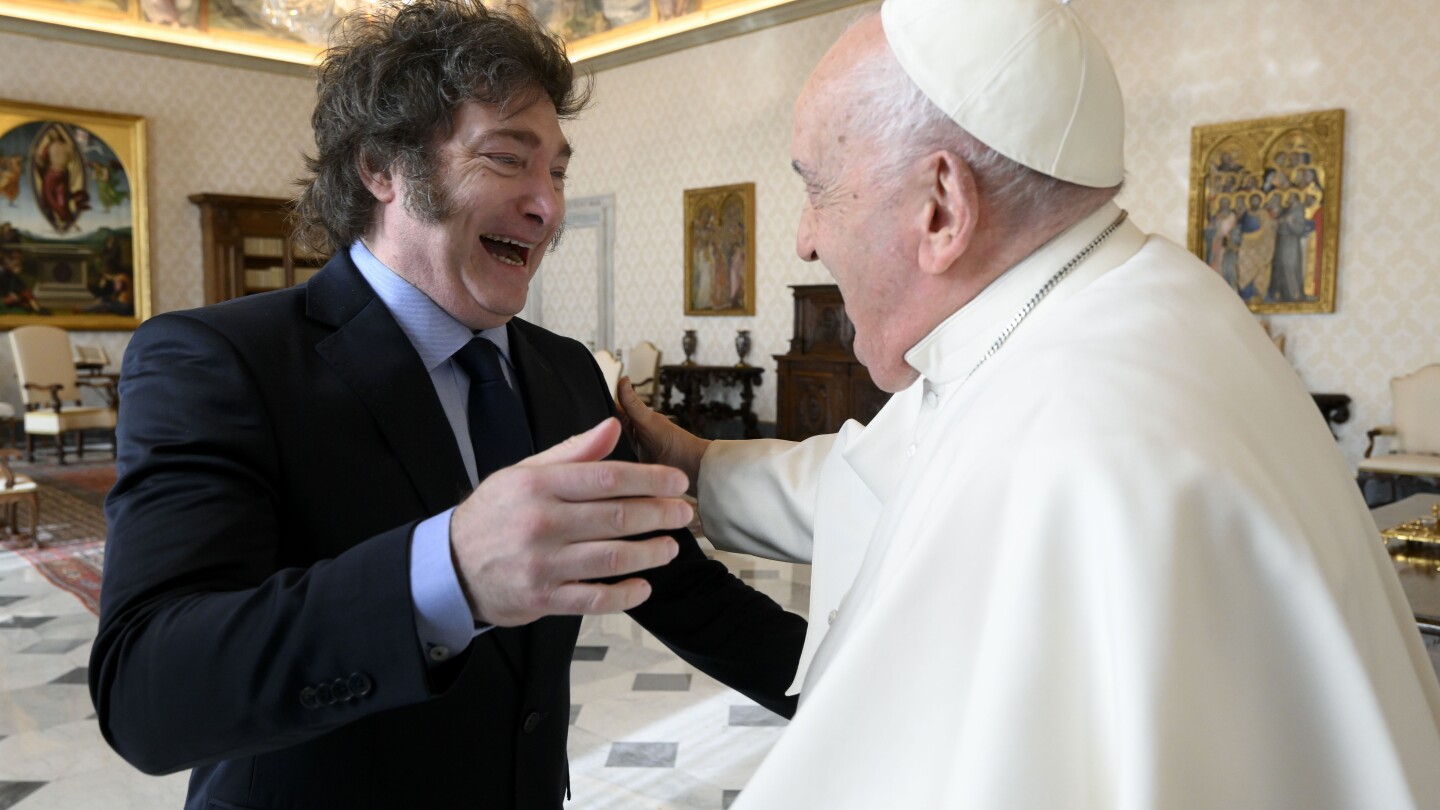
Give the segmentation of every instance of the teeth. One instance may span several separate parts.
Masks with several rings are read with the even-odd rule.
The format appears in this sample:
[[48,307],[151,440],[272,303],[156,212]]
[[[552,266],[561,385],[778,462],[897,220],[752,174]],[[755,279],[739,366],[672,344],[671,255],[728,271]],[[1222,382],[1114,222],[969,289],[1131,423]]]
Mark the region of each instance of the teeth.
[[492,254],[493,258],[503,263],[514,266],[520,267],[524,267],[524,262],[509,257]]
[[526,249],[530,249],[534,247],[536,243],[527,243],[511,238],[499,235],[487,234],[483,234],[482,237],[490,240],[515,245]]

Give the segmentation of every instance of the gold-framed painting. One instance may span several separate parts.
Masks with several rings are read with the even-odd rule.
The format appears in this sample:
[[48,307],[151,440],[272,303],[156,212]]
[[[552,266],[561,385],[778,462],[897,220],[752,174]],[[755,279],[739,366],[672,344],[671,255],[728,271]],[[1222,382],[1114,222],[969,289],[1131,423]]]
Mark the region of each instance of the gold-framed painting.
[[686,315],[755,315],[755,186],[753,182],[733,185],[684,190],[685,257],[684,264],[684,311]]
[[[307,77],[337,20],[349,9],[365,6],[374,0],[0,0],[0,30],[13,29],[26,34],[89,42],[100,36],[122,46],[141,41],[147,48],[168,55],[224,62],[237,56],[261,67]],[[523,4],[550,29],[565,40],[571,59],[588,70],[601,70],[855,4],[862,0],[481,0],[488,7]]]
[[1332,313],[1335,309],[1343,154],[1344,111],[1339,109],[1194,127],[1192,131],[1188,234],[1188,247],[1220,275],[1255,313]]
[[150,315],[150,299],[144,119],[137,116],[54,107],[0,100],[0,329],[40,322],[68,329],[131,330]]

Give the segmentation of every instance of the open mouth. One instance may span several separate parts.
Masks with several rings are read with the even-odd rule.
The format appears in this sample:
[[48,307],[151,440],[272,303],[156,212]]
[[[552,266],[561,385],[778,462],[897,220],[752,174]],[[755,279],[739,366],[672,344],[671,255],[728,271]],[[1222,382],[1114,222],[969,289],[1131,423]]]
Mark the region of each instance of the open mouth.
[[480,239],[487,252],[503,263],[519,267],[526,266],[530,252],[534,245],[525,243],[501,235],[482,235]]

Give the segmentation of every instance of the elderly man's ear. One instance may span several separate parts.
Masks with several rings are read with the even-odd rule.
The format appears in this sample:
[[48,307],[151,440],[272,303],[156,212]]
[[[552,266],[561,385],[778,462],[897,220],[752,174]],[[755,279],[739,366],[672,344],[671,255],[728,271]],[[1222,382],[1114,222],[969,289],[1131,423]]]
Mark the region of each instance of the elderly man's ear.
[[920,162],[920,183],[924,196],[920,225],[921,231],[918,255],[920,270],[929,275],[941,275],[950,269],[970,245],[977,224],[979,199],[974,175],[967,164],[951,151],[934,152]]

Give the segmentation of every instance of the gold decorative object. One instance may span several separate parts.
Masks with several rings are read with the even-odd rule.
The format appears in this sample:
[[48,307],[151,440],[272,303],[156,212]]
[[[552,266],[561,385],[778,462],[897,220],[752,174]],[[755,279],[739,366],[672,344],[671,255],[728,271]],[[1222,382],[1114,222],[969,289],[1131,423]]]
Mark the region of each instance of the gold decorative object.
[[1387,547],[1400,543],[1409,542],[1431,544],[1440,544],[1440,504],[1434,504],[1431,510],[1431,518],[1419,518],[1405,522],[1381,532]]
[[1188,248],[1209,264],[1256,313],[1329,313],[1335,310],[1344,115],[1339,109],[1192,128]]
[[145,121],[141,117],[0,100],[0,329],[40,323],[67,329],[130,330],[150,315],[146,170]]

